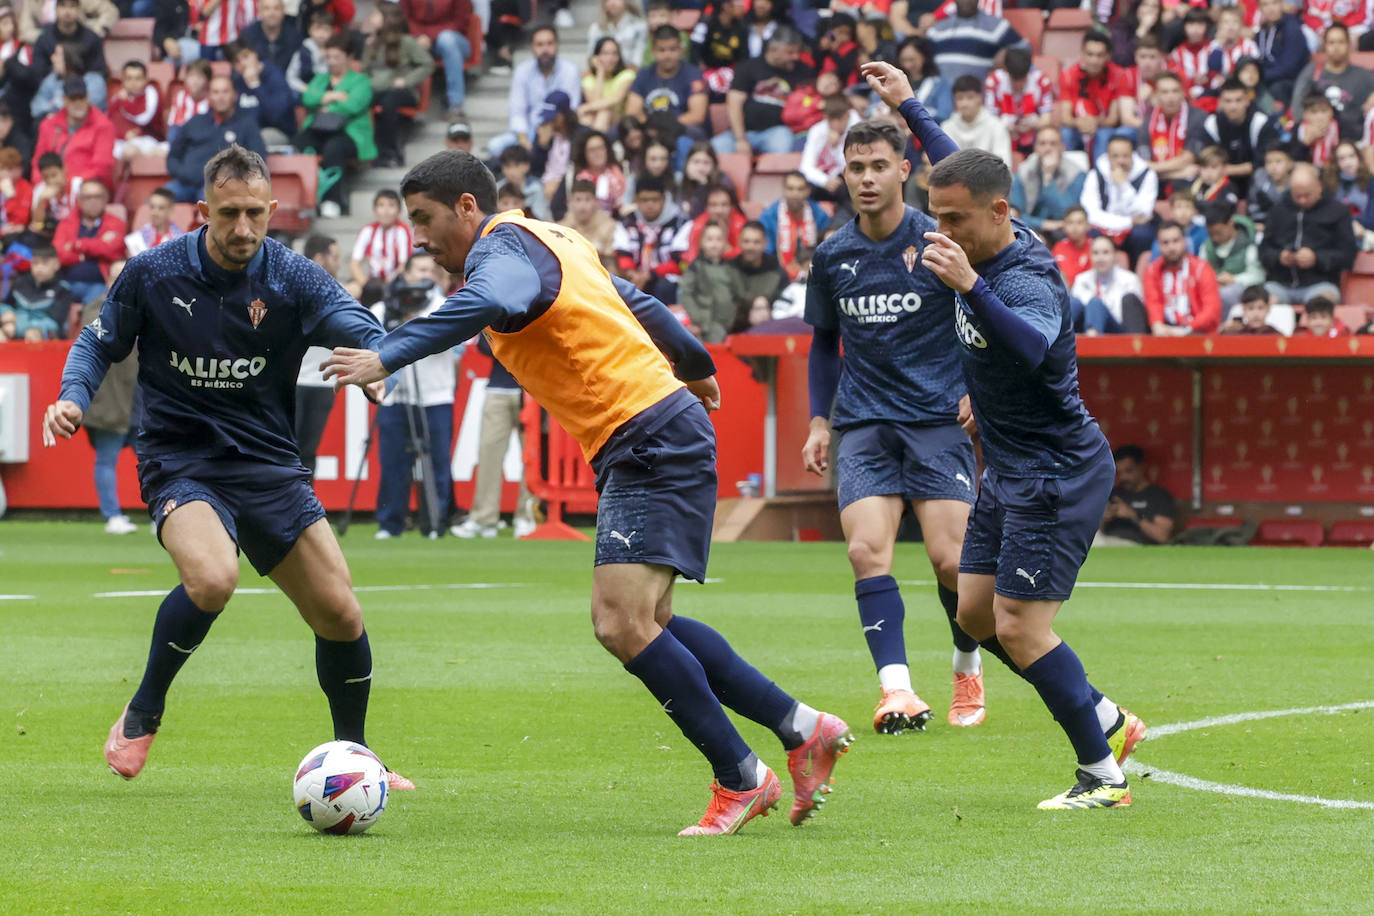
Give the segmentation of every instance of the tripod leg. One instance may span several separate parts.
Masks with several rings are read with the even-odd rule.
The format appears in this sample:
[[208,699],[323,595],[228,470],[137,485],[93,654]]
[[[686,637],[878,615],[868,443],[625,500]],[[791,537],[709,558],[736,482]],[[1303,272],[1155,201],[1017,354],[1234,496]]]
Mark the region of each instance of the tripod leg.
[[379,405],[374,411],[370,422],[345,512],[338,529],[339,536],[345,535],[351,523],[356,499],[363,472],[376,432],[382,409]]

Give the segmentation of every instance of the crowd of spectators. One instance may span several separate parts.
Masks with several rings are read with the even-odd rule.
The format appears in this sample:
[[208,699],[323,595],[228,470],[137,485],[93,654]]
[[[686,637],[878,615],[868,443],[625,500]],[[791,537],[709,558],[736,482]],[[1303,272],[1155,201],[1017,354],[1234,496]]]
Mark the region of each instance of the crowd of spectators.
[[[1096,0],[1075,60],[1045,59],[1003,14],[1003,0],[836,0],[826,8],[780,0],[708,0],[686,30],[682,13],[695,0],[602,0],[586,30],[587,60],[562,53],[572,12],[557,1],[533,24],[519,0],[386,0],[360,18],[351,0],[22,0],[14,7],[0,2],[0,208],[5,249],[0,337],[62,337],[129,254],[189,228],[170,220],[170,204],[197,200],[202,164],[225,143],[319,157],[319,213],[335,217],[347,206],[349,177],[361,164],[404,165],[404,121],[431,82],[449,117],[448,144],[489,157],[504,204],[576,229],[592,240],[609,269],[676,307],[683,321],[707,341],[798,317],[811,253],[830,228],[852,215],[843,178],[843,141],[848,128],[864,117],[896,117],[871,95],[857,70],[865,59],[889,59],[907,71],[917,95],[961,145],[995,151],[1013,168],[1012,208],[1051,245],[1073,299],[1076,328],[1086,334],[1308,333],[1356,332],[1332,317],[1359,251],[1374,251],[1374,74],[1355,56],[1374,45],[1374,3]],[[374,218],[352,245],[347,281],[358,295],[370,281],[393,282],[410,257],[410,237],[394,195],[377,195]],[[506,130],[475,139],[464,110],[473,41],[484,41],[488,70],[510,73]],[[153,56],[175,67],[172,85],[151,80],[147,62],[133,61],[110,73],[102,41],[121,16],[154,16]],[[166,155],[166,185],[137,227],[107,208],[130,159]],[[744,154],[786,163],[766,185],[737,183],[721,159]],[[908,201],[921,205],[928,162],[912,141]],[[1256,290],[1263,292],[1269,311],[1259,320]]]

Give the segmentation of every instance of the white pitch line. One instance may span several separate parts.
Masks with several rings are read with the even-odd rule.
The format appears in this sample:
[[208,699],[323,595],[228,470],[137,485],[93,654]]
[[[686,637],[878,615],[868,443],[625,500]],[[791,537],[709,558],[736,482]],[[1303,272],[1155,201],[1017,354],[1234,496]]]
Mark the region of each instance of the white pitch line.
[[1374,810],[1374,802],[1339,799],[1328,799],[1320,797],[1276,792],[1243,786],[1209,781],[1157,768],[1132,760],[1127,762],[1124,770],[1133,774],[1147,775],[1150,782],[1160,782],[1185,788],[1234,796],[1310,804],[1329,808]]
[[32,600],[37,597],[33,595],[13,594],[0,594],[0,600]]
[[[1372,591],[1372,586],[1347,586],[1241,583],[1202,583],[1078,581],[1075,588],[1118,589],[1195,590],[1238,591],[1321,592],[1336,592],[1343,593]],[[936,584],[935,580],[899,580],[899,586],[927,586]]]
[[[1136,760],[1129,760],[1124,769],[1129,773],[1147,776],[1149,780],[1195,790],[1242,797],[1310,804],[1328,808],[1374,810],[1374,802],[1342,799],[1329,799],[1316,796],[1277,792],[1238,785],[1210,781],[1154,767]],[[1188,722],[1166,724],[1149,728],[1146,741],[1150,741],[1176,734],[1195,730],[1296,715],[1328,715],[1346,711],[1374,709],[1374,701],[1361,701],[1344,704],[1250,712],[1204,718]]]
[[[353,592],[382,592],[444,590],[476,590],[524,587],[526,583],[451,583],[444,584],[387,585],[371,586],[354,586]],[[95,593],[92,597],[101,598],[159,597],[165,595],[169,589],[160,590],[139,590],[117,591]],[[235,590],[235,595],[267,595],[280,594],[280,590],[273,588],[240,588]]]

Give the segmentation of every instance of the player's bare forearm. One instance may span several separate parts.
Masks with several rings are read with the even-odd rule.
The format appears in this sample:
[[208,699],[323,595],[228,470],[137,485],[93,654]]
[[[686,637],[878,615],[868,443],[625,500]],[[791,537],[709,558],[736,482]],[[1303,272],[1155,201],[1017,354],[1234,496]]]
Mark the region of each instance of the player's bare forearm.
[[825,417],[816,416],[811,419],[808,437],[804,445],[802,457],[805,470],[818,476],[823,475],[828,468],[828,462],[831,434],[829,420]]

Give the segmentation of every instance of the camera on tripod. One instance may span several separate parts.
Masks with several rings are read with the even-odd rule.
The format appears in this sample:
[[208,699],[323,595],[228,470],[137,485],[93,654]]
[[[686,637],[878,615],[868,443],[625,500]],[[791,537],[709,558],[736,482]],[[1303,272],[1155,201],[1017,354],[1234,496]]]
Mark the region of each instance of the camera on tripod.
[[403,279],[399,279],[388,288],[384,301],[384,310],[383,321],[385,329],[389,331],[422,313],[430,302],[433,295],[434,285],[432,281],[415,284],[406,283]]

